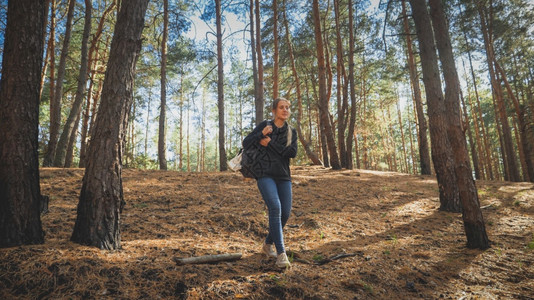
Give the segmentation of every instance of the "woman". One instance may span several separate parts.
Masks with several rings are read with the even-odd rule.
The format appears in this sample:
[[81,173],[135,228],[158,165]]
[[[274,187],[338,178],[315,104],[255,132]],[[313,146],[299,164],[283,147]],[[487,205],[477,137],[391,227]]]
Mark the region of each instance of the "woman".
[[277,257],[276,266],[282,268],[290,267],[290,263],[286,255],[282,230],[289,217],[292,204],[292,192],[289,160],[297,155],[297,135],[296,130],[290,127],[287,122],[290,115],[290,102],[282,97],[273,101],[272,109],[274,120],[261,122],[243,141],[243,149],[255,142],[261,145],[258,149],[262,154],[258,155],[261,167],[257,176],[257,185],[269,212],[269,231],[262,249],[268,257]]

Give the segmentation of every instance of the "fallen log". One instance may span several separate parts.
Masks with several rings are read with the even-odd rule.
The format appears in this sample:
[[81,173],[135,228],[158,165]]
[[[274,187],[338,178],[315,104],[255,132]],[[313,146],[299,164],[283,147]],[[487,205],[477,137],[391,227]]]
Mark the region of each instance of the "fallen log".
[[231,261],[240,259],[242,257],[242,253],[231,253],[227,254],[209,255],[203,256],[183,258],[178,258],[174,259],[175,261],[178,265],[193,264],[197,264],[210,263],[224,261]]

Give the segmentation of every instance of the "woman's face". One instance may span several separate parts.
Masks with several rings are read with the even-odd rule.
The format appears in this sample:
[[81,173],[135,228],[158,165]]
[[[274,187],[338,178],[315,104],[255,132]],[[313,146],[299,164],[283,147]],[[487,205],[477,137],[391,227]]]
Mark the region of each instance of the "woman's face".
[[284,121],[286,121],[289,117],[291,113],[290,109],[290,105],[288,101],[284,100],[282,100],[278,102],[277,108],[273,110],[273,112],[275,119],[280,119]]

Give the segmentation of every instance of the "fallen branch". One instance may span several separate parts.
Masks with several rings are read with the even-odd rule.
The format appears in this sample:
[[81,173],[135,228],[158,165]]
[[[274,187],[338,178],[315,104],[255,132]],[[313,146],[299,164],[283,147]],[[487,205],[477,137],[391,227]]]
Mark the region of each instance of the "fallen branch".
[[178,265],[193,264],[197,264],[210,263],[224,261],[231,261],[240,259],[242,257],[242,253],[229,253],[231,254],[226,254],[210,255],[194,257],[184,258],[179,258],[175,259],[175,261]]
[[317,262],[316,264],[321,265],[323,265],[332,261],[335,260],[348,257],[352,257],[357,255],[357,253],[343,253],[341,254],[340,254],[333,256],[330,258],[323,259]]

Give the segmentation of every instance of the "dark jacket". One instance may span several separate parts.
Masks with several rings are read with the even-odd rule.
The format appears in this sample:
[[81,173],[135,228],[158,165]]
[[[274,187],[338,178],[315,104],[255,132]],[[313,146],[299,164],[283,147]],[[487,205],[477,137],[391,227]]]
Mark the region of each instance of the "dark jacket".
[[[291,128],[292,132],[291,145],[286,147],[287,143],[288,124],[286,122],[283,127],[279,128],[271,121],[264,121],[259,124],[254,129],[243,141],[243,148],[247,148],[253,143],[257,143],[259,147],[257,147],[259,152],[262,152],[259,156],[259,161],[261,165],[261,171],[257,178],[265,177],[269,177],[280,180],[291,180],[291,176],[290,172],[289,163],[290,158],[296,157],[297,151],[297,134],[295,129]],[[267,147],[265,147],[259,144],[260,140],[264,137],[262,133],[263,129],[269,124],[274,128],[272,133],[268,135],[271,139]]]

